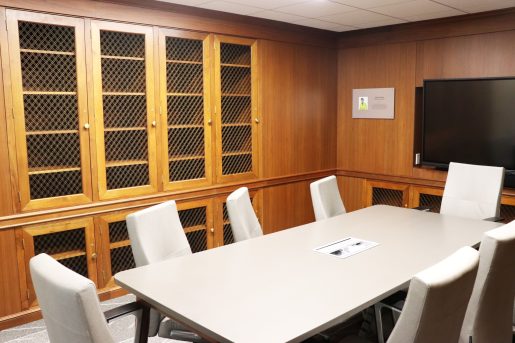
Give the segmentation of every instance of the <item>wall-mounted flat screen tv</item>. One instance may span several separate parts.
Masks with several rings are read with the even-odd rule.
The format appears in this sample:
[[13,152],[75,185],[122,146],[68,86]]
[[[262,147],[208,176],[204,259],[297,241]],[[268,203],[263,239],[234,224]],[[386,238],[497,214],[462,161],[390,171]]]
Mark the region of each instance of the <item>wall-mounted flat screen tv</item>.
[[515,77],[509,78],[434,80],[425,80],[423,90],[423,111],[421,164],[439,167],[445,169],[450,162],[457,162],[473,164],[496,166],[502,166],[511,171],[515,170]]

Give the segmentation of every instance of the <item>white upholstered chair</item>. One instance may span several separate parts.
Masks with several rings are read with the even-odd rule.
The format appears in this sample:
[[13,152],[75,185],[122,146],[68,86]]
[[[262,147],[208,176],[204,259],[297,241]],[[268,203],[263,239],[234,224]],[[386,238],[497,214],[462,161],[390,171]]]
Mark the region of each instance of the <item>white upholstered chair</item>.
[[232,230],[235,243],[237,242],[252,238],[258,237],[263,235],[261,226],[252,206],[252,205],[247,187],[241,187],[229,195],[226,202],[227,209]]
[[406,301],[401,314],[387,342],[392,343],[457,343],[478,268],[479,260],[479,252],[469,247],[464,247],[442,261],[414,276],[410,284]]
[[42,312],[49,338],[52,343],[115,343],[106,322],[112,318],[116,318],[126,314],[135,314],[138,307],[134,303],[103,313],[98,299],[95,285],[92,281],[67,268],[46,254],[40,254],[30,259],[30,271],[38,302]]
[[469,343],[469,337],[472,337],[472,343],[511,343],[513,332],[512,324],[513,318],[513,301],[515,294],[515,220],[511,223],[485,233],[480,246],[480,264],[472,295],[466,313],[460,337],[460,343]]
[[488,218],[499,217],[500,211],[500,200],[504,178],[504,168],[457,163],[451,162],[449,168],[441,205],[440,213],[475,219],[484,219]]
[[323,220],[346,212],[344,205],[340,196],[336,178],[334,175],[316,181],[310,184],[311,197],[316,220],[317,221]]
[[[172,200],[138,211],[127,216],[126,221],[133,254],[137,268],[138,267],[177,257],[192,254],[191,249],[180,220],[175,201]],[[158,311],[152,310],[150,314],[149,336],[154,336],[157,334],[161,337],[179,340],[197,342],[202,342],[201,338],[178,323],[163,316]]]

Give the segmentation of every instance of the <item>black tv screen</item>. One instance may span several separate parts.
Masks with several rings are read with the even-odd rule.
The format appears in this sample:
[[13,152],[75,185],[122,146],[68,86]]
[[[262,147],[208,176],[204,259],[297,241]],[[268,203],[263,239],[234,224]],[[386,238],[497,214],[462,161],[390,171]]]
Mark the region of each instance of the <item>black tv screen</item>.
[[424,81],[423,96],[422,154],[420,162],[424,165],[430,165],[445,168],[451,162],[496,166],[502,166],[509,170],[515,170],[515,78],[493,79],[428,80]]

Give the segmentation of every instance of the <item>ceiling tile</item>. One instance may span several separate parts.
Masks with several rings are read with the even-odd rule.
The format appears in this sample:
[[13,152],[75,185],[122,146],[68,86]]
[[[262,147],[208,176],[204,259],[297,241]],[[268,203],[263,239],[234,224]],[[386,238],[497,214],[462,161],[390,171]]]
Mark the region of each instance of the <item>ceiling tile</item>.
[[449,16],[456,15],[464,14],[464,12],[459,11],[432,1],[426,0],[415,0],[412,1],[371,8],[370,10],[375,12],[384,14],[393,17],[399,18],[403,18],[412,17],[420,15],[427,15],[431,13],[435,13],[447,11]]
[[405,2],[412,1],[410,0],[332,0],[332,1],[346,5],[347,5],[361,9],[366,9],[374,7]]
[[[304,2],[307,0],[228,0],[229,2],[234,3],[256,7],[264,9],[275,9],[275,8],[287,6]],[[206,0],[203,1],[206,2]]]
[[450,17],[458,15],[462,15],[465,13],[461,12],[456,13],[456,10],[452,9],[448,10],[447,10],[439,12],[434,12],[426,13],[410,16],[405,17],[402,19],[405,19],[409,21],[420,21],[434,19],[441,18]]
[[207,9],[220,11],[244,15],[247,15],[261,11],[262,9],[246,5],[238,4],[225,1],[209,1],[211,2],[204,3],[196,6],[198,7]]
[[302,21],[300,21],[295,24],[312,27],[320,29],[330,30],[334,28],[334,29],[340,25],[333,23],[320,20],[316,19],[305,19]]
[[393,18],[388,18],[388,19],[377,21],[368,22],[357,24],[355,25],[362,29],[369,28],[370,28],[393,25],[404,23],[408,22],[406,21],[401,19]]
[[374,22],[381,23],[387,23],[383,25],[390,25],[404,22],[404,20],[399,19],[372,12],[365,10],[357,10],[350,12],[342,13],[335,15],[324,17],[322,19],[327,21],[336,23],[341,25],[354,26],[362,28],[365,27],[370,27]]
[[354,8],[325,0],[313,0],[299,4],[283,7],[277,8],[276,11],[303,16],[309,18],[316,18],[333,14],[341,13],[350,11],[354,10]]
[[511,7],[515,7],[515,0],[438,0],[439,3],[444,4],[469,13],[494,10]]
[[263,11],[252,14],[252,16],[267,19],[286,22],[291,23],[293,23],[307,19],[304,17],[286,13],[273,11],[269,10],[264,10],[266,11]]

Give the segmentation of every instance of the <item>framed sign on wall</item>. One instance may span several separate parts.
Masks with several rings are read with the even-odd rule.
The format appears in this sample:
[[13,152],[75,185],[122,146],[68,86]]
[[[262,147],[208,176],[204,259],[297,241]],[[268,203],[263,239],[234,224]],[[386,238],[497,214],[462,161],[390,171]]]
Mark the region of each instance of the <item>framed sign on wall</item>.
[[371,88],[369,89],[353,89],[352,100],[352,118],[369,119],[394,119],[394,99],[395,93],[394,88]]

